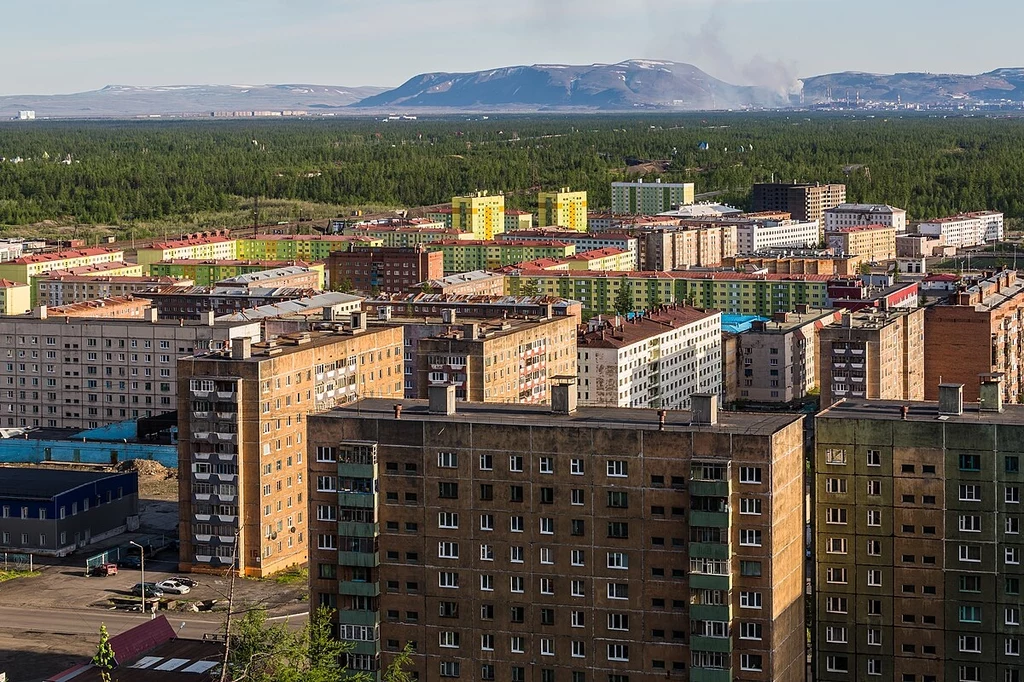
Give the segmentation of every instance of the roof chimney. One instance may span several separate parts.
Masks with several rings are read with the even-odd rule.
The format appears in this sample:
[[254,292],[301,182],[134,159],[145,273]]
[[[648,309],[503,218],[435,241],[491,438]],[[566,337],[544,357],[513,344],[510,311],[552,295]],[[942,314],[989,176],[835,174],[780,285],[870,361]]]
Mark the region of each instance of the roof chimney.
[[718,423],[718,395],[711,393],[698,393],[691,395],[691,419],[692,423],[713,425]]
[[979,394],[979,410],[985,412],[1002,412],[1003,408],[1002,373],[980,374],[981,384]]
[[476,340],[479,335],[479,331],[480,327],[478,323],[467,323],[463,325],[463,338],[466,340]]
[[231,358],[235,360],[245,360],[251,358],[251,340],[249,337],[231,338]]
[[454,384],[446,385],[433,385],[428,387],[428,411],[431,414],[446,415],[453,415],[456,411],[456,398],[455,396],[456,388]]
[[963,414],[963,384],[947,383],[939,384],[939,415],[959,415]]
[[578,391],[576,381],[569,382],[551,385],[551,406],[553,414],[569,415],[575,413],[577,409]]
[[158,321],[158,308],[152,307],[145,310],[145,319],[149,322],[154,323]]
[[363,311],[353,311],[350,316],[350,328],[352,333],[355,334],[367,331],[367,322],[366,313]]

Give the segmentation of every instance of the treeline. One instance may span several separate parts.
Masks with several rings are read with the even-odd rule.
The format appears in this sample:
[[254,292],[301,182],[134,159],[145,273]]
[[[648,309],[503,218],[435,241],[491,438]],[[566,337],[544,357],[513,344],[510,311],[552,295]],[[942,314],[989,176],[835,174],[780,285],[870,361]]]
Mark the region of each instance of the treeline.
[[506,192],[511,207],[531,208],[535,187],[587,189],[592,209],[610,205],[610,181],[635,176],[624,171],[628,163],[653,162],[644,177],[697,183],[697,193],[723,191],[717,198],[744,205],[752,183],[775,179],[847,182],[850,201],[884,202],[907,208],[913,219],[986,208],[1002,210],[1011,218],[1024,218],[1024,122],[1013,118],[775,114],[721,114],[715,115],[527,116],[385,122],[371,120],[136,122],[37,122],[0,124],[0,224],[20,225],[50,219],[93,224],[118,224],[232,210],[252,196],[351,206],[368,205],[413,206],[446,202],[454,195],[480,189]]

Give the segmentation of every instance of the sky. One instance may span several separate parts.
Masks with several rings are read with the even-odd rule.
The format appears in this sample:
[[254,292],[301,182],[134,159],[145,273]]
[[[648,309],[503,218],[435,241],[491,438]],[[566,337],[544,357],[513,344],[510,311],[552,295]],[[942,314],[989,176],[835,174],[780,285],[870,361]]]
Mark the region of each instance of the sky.
[[913,71],[978,73],[1001,67],[1024,66],[1024,54],[1018,33],[1024,19],[1022,0],[764,0],[360,0],[5,0],[2,12],[3,38],[0,42],[0,94],[53,94],[90,90],[109,85],[236,84],[288,83],[397,86],[416,74],[429,71],[472,71],[517,64],[618,62],[632,57],[690,62],[714,76],[736,84],[779,86],[807,76],[846,70],[878,72]]

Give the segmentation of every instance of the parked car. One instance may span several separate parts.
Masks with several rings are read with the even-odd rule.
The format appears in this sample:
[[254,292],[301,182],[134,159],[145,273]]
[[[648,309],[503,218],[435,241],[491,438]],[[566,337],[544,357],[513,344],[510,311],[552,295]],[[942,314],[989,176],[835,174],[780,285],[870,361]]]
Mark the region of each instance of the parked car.
[[[155,583],[147,582],[145,585],[145,597],[154,597],[159,598],[164,596],[163,590]],[[132,587],[131,594],[135,596],[142,596],[143,583],[137,583]]]
[[171,579],[178,582],[191,588],[196,588],[199,584],[199,581],[190,577],[178,576]]
[[141,557],[138,555],[127,555],[120,558],[117,563],[118,567],[126,569],[141,569]]
[[168,579],[156,584],[157,588],[166,593],[183,595],[190,592],[191,588],[181,582],[174,579]]
[[118,566],[114,563],[104,563],[93,567],[90,571],[89,575],[103,577],[113,575],[117,575],[118,571]]

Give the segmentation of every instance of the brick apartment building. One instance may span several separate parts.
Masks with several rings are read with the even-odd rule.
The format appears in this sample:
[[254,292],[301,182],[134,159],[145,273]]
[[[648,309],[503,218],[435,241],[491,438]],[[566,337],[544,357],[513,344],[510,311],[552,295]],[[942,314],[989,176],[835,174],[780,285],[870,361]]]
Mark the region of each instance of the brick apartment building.
[[411,671],[425,682],[453,677],[474,680],[662,682],[667,679],[803,682],[805,673],[802,417],[795,415],[717,414],[717,396],[695,397],[696,412],[658,411],[614,408],[575,408],[574,385],[557,386],[554,407],[456,403],[451,387],[435,387],[429,402],[368,400],[309,418],[311,608],[333,607],[342,638],[354,644],[347,661],[350,670],[382,670],[407,642],[416,642]]
[[860,256],[865,262],[878,262],[896,258],[896,232],[894,227],[890,225],[856,225],[834,227],[825,229],[825,245],[839,254],[853,255]]
[[998,379],[984,384],[985,403],[964,404],[961,384],[943,384],[938,402],[848,400],[829,407],[815,418],[815,572],[814,679],[825,682],[885,680],[900,682],[1019,681],[1024,673],[1020,657],[1022,550],[1020,530],[1021,458],[1024,447],[1024,408],[1014,405],[1001,409]]
[[443,265],[444,255],[440,252],[428,252],[422,245],[414,247],[380,247],[358,248],[348,251],[333,252],[327,260],[326,264],[330,285],[335,289],[343,282],[351,283],[355,290],[367,293],[376,292],[404,292],[417,283],[427,280],[439,279],[444,276]]
[[402,394],[402,328],[388,327],[366,331],[364,318],[357,314],[351,327],[333,332],[300,333],[254,344],[239,339],[229,350],[180,360],[178,385],[180,546],[179,570],[223,573],[236,555],[239,575],[262,577],[308,561],[306,422],[309,415],[368,395],[400,398]]
[[1020,403],[1024,392],[1024,330],[1021,323],[1024,316],[1024,281],[1018,279],[1016,271],[1001,271],[977,282],[963,290],[952,293],[945,301],[927,308],[925,314],[925,399],[937,400],[939,382],[963,383],[965,400],[976,402],[979,396],[979,376],[997,373],[1003,374],[1003,397],[1007,402]]
[[752,204],[752,211],[757,212],[774,211],[790,213],[794,221],[818,221],[821,226],[825,225],[825,211],[846,202],[846,186],[842,184],[757,183],[753,185]]

